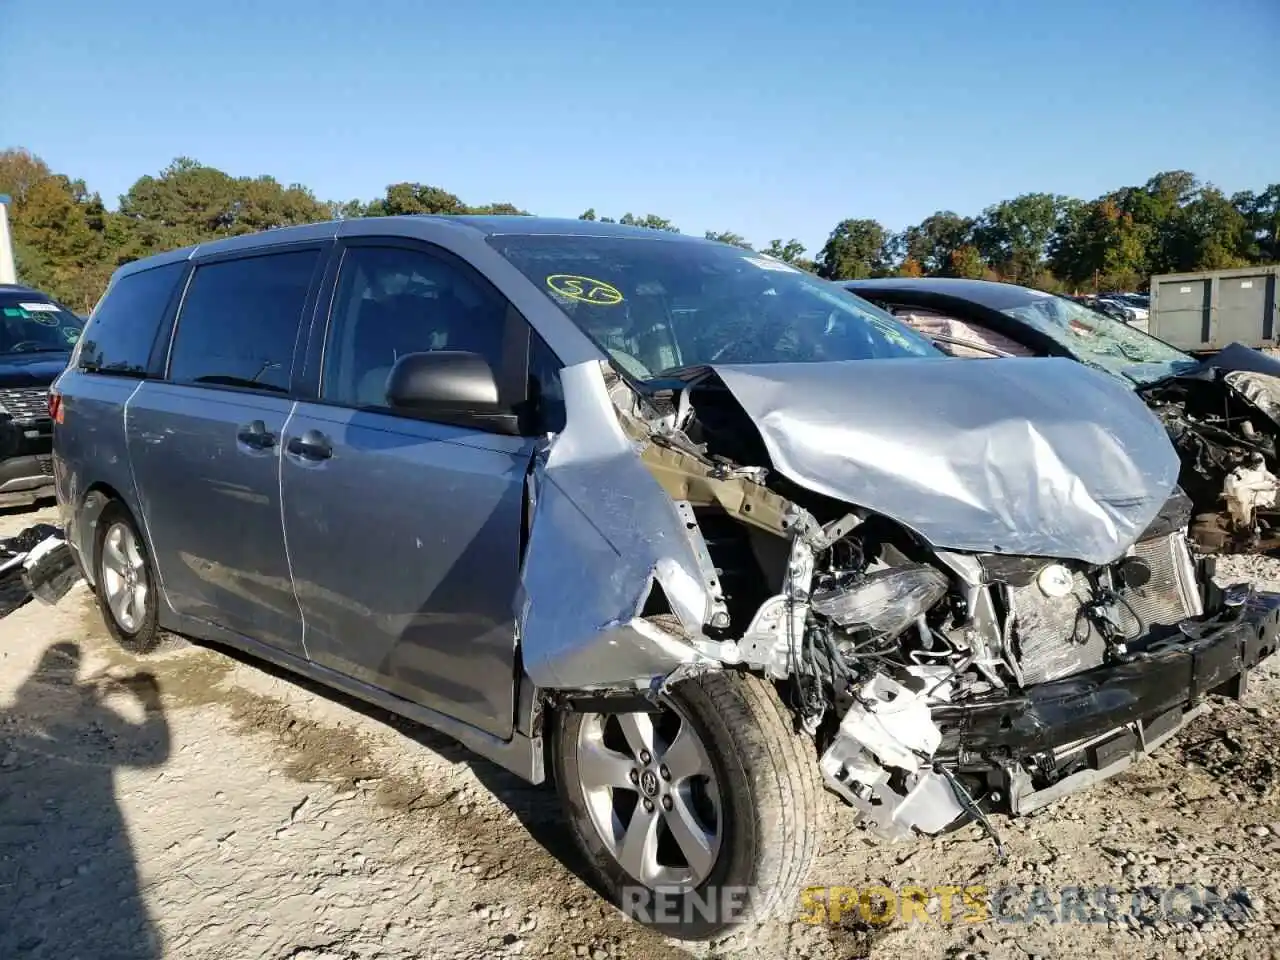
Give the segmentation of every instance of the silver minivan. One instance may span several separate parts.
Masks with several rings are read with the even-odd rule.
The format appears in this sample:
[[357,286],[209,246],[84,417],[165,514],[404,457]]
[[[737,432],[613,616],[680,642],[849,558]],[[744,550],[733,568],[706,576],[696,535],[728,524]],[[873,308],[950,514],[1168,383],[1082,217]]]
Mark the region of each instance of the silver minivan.
[[893,842],[973,823],[995,835],[989,812],[1020,814],[1115,773],[1177,731],[1210,694],[1242,695],[1249,670],[1276,647],[1277,598],[1217,586],[1187,546],[1188,499],[1177,487],[1179,461],[1160,422],[1124,385],[1068,359],[955,361],[877,307],[790,265],[737,247],[639,228],[531,217],[409,217],[361,219],[269,231],[155,256],[118,270],[50,398],[57,493],[68,540],[117,641],[142,655],[167,631],[236,647],[430,726],[533,782],[554,779],[571,831],[601,888],[637,919],[692,939],[789,907],[814,854],[824,788],[856,810],[870,836]]

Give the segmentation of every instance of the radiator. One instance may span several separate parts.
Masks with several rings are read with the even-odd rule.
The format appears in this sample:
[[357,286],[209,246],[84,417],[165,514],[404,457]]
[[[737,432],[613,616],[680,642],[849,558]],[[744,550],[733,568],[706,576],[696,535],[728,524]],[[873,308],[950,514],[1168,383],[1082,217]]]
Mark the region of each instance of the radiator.
[[[1076,573],[1072,594],[1062,598],[1047,598],[1035,584],[1008,589],[1014,653],[1027,686],[1075,674],[1103,664],[1107,645],[1091,620],[1079,615],[1081,605],[1090,601],[1094,592],[1083,573]],[[1141,588],[1121,589],[1120,594],[1148,626],[1171,625],[1203,611],[1192,559],[1184,537],[1180,532],[1135,544],[1128,552],[1146,561],[1152,571],[1150,581]],[[1123,633],[1133,636],[1139,626],[1133,614],[1120,605],[1119,617]]]

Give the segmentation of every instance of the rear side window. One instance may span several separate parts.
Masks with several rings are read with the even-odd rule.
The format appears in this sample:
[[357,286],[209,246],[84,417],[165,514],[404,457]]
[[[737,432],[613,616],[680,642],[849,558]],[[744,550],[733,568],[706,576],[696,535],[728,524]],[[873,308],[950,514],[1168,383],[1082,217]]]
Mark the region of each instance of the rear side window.
[[146,374],[156,334],[176,287],[184,272],[187,263],[181,261],[123,276],[115,281],[93,315],[79,347],[78,366],[83,371],[142,377]]
[[197,267],[185,295],[171,352],[169,378],[172,382],[234,387],[288,394],[293,356],[311,281],[320,253],[317,248],[215,262]]

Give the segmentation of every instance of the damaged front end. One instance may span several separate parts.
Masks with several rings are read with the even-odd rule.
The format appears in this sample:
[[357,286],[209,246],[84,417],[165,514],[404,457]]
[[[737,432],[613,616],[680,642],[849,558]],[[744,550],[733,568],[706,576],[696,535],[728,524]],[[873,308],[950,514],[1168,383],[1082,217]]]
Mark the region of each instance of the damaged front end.
[[[944,363],[927,389],[879,363],[860,365],[852,387],[828,364],[696,368],[636,386],[601,363],[572,366],[561,375],[570,426],[546,442],[530,475],[530,520],[518,621],[525,668],[533,683],[565,700],[638,702],[697,670],[745,669],[773,680],[814,749],[826,786],[853,807],[873,834],[892,840],[944,831],[993,811],[1024,812],[1118,771],[1181,727],[1209,693],[1242,694],[1248,669],[1274,650],[1280,615],[1277,598],[1218,590],[1188,546],[1191,500],[1176,486],[1178,463],[1159,424],[1127,389],[1068,361],[1017,361],[977,375],[980,365]],[[921,410],[947,410],[947,390],[968,402],[943,435],[917,425]],[[883,396],[881,425],[855,424],[873,395]],[[1001,390],[1020,395],[1026,413],[1010,417]],[[1027,395],[1048,369],[1061,379]],[[893,462],[895,442],[915,460]]]

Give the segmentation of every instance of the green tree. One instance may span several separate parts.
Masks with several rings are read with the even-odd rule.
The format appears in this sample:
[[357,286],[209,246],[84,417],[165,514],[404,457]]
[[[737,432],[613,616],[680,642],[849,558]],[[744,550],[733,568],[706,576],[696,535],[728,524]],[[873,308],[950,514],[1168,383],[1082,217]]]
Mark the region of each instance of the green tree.
[[0,194],[8,195],[16,206],[24,202],[31,187],[53,173],[45,162],[24,148],[10,148],[0,152]]
[[148,175],[138,179],[120,199],[120,213],[134,222],[138,230],[140,252],[190,245],[213,239],[324,220],[332,214],[328,205],[320,203],[308,189],[296,184],[285,187],[270,176],[236,178],[190,158],[179,157],[156,177]]
[[1163,237],[1163,263],[1174,271],[1194,271],[1239,266],[1247,262],[1241,255],[1241,246],[1247,224],[1246,219],[1218,188],[1206,185],[1167,222]]
[[529,212],[509,203],[502,202],[467,208],[469,213],[477,215],[531,216]]
[[784,243],[781,239],[771,240],[763,252],[775,258],[793,265],[804,258],[805,248],[798,240],[794,238]]
[[770,256],[811,273],[818,273],[818,264],[805,256],[806,249],[801,242],[794,238],[785,242],[780,239],[773,239],[762,252]]
[[947,272],[954,252],[971,241],[974,227],[974,221],[950,211],[937,211],[916,226],[910,227],[904,232],[904,257],[918,262],[923,270],[930,275],[941,275]]
[[618,222],[623,225],[629,225],[670,232],[679,233],[679,229],[669,220],[653,214],[648,214],[638,217],[628,212],[621,217]]
[[389,185],[383,197],[373,201],[368,206],[366,212],[368,216],[429,214],[462,214],[467,212],[467,208],[457,196],[441,188],[414,182],[402,182]]
[[105,212],[98,197],[88,194],[83,181],[72,181],[62,175],[50,175],[26,185],[22,204],[16,204],[12,224],[20,275],[24,281],[82,310],[91,308],[105,279],[109,258],[102,225]]
[[966,244],[951,252],[946,274],[953,277],[973,279],[983,279],[987,273],[987,267],[977,247],[971,244]]
[[332,201],[326,205],[328,212],[328,219],[339,220],[357,219],[366,215],[366,203],[357,199],[346,201]]
[[1074,289],[1134,289],[1142,284],[1151,228],[1138,223],[1132,214],[1125,212],[1113,197],[1105,197],[1088,203],[1072,201],[1064,205],[1061,218],[1050,244],[1049,264],[1054,274]]
[[[1034,192],[988,206],[977,220],[944,209],[899,233],[891,233],[873,219],[847,219],[836,225],[815,263],[798,240],[771,240],[764,253],[829,278],[888,274],[996,277],[995,268],[1011,279],[1049,289],[1091,287],[1134,288],[1154,273],[1280,261],[1280,183],[1228,197],[1185,170],[1159,172],[1140,186],[1125,186],[1090,201]],[[31,151],[17,147],[0,151],[0,191],[12,197],[9,213],[20,277],[82,310],[92,306],[116,266],[150,253],[226,236],[314,221],[384,214],[525,214],[525,210],[506,202],[471,206],[443,188],[414,182],[392,184],[374,201],[321,202],[302,184],[285,185],[270,176],[236,177],[181,156],[158,174],[139,177],[111,211],[83,181],[53,170]],[[620,221],[657,230],[677,231],[669,219],[627,214]],[[751,249],[739,234],[708,231],[707,236]],[[591,208],[580,219],[598,219]]]
[[826,279],[861,279],[886,272],[887,265],[885,251],[888,233],[879,222],[871,219],[847,219],[840,222],[832,232],[818,257],[818,273]]
[[1239,248],[1242,256],[1252,262],[1280,262],[1280,183],[1270,185],[1260,193],[1245,191],[1232,196],[1231,201],[1243,219],[1244,227]]
[[706,231],[704,235],[706,239],[725,243],[748,250],[752,250],[753,246],[740,235],[729,231],[724,232]]
[[1028,193],[985,209],[973,228],[973,242],[984,260],[1006,278],[1016,282],[1027,282],[1035,278],[1040,272],[1058,221],[1059,211],[1067,198],[1045,193]]
[[138,179],[120,199],[120,212],[137,223],[146,223],[152,228],[148,237],[156,239],[158,248],[184,246],[229,234],[235,218],[236,199],[233,179],[222,171],[203,166],[191,158],[177,158],[156,177],[146,175]]

